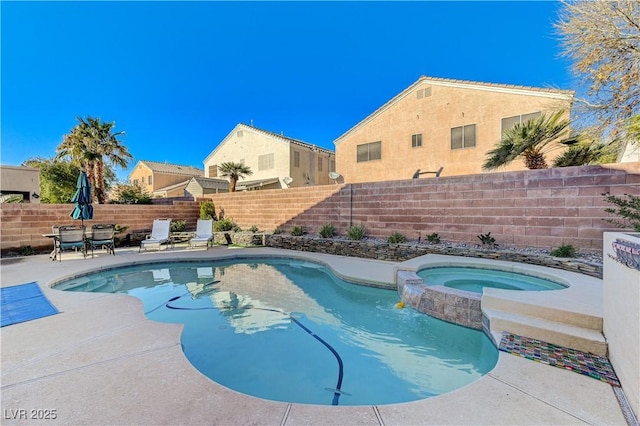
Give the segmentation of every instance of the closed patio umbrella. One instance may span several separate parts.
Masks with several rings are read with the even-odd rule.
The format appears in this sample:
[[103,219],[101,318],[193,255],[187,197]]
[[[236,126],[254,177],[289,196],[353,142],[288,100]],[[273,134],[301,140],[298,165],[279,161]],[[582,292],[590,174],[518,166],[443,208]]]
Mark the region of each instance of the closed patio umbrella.
[[91,189],[89,181],[85,171],[82,171],[78,178],[77,185],[77,189],[71,201],[75,203],[74,208],[70,214],[73,219],[81,219],[82,223],[86,219],[88,220],[93,218],[93,209],[92,204]]

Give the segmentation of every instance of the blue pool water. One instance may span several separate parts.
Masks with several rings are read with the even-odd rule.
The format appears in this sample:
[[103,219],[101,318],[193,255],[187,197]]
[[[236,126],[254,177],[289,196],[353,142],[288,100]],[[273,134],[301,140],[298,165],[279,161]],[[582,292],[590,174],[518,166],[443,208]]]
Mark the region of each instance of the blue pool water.
[[480,268],[464,267],[436,267],[419,270],[417,275],[423,279],[426,285],[442,285],[448,287],[472,292],[481,293],[484,287],[512,290],[541,291],[544,290],[556,290],[566,288],[566,286],[556,282],[541,278],[514,272]]
[[192,262],[139,265],[98,272],[55,285],[59,290],[125,293],[143,300],[146,315],[155,321],[185,323],[181,338],[184,354],[198,370],[219,384],[246,394],[277,401],[330,405],[376,405],[412,401],[446,393],[475,381],[492,369],[497,361],[497,349],[482,332],[447,323],[409,309],[397,309],[398,292],[352,284],[339,279],[323,266],[314,263],[288,259],[263,258],[226,261]]

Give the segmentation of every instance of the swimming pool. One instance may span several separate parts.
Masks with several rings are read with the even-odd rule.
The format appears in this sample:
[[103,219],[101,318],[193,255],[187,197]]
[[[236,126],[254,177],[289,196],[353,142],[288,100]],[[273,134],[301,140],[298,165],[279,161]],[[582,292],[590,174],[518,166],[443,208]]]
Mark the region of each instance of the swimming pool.
[[183,323],[182,347],[186,357],[198,370],[221,385],[249,395],[278,401],[330,405],[377,405],[411,401],[445,393],[475,381],[492,369],[497,361],[497,349],[482,332],[450,324],[408,309],[396,309],[397,295],[394,291],[356,285],[338,279],[324,266],[306,261],[276,258],[152,264],[123,267],[83,276],[58,284],[53,288],[70,291],[92,291],[130,294],[141,299],[147,316],[155,321]]
[[423,280],[426,285],[440,285],[451,288],[478,293],[482,293],[484,287],[512,290],[541,291],[548,290],[556,290],[568,287],[555,281],[516,272],[493,269],[466,267],[434,267],[422,269],[416,273]]

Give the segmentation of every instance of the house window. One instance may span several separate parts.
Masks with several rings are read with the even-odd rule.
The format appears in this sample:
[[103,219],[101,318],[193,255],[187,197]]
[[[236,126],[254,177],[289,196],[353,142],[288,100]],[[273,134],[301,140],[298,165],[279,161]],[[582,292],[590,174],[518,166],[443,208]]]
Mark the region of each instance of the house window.
[[207,169],[209,170],[208,174],[210,178],[217,177],[218,175],[218,166],[216,165],[212,165]]
[[323,158],[319,156],[318,159],[318,171],[322,171],[323,169]]
[[148,178],[148,184],[151,185],[152,183],[152,175],[149,175]]
[[331,159],[329,161],[329,171],[331,172],[335,172],[335,160]]
[[243,137],[243,132],[244,131],[241,130],[237,131],[237,137]]
[[296,151],[294,151],[294,167],[300,167],[300,152]]
[[141,180],[142,184],[145,184],[145,177],[143,176],[142,175]]
[[133,179],[133,185],[138,185],[139,183],[138,179]]
[[357,162],[363,162],[381,159],[381,141],[376,142],[368,143],[365,144],[357,145]]
[[537,118],[541,116],[541,111],[532,113],[503,118],[501,121],[501,134],[503,134],[507,131],[512,128],[517,124],[525,123],[531,119]]
[[412,135],[412,148],[421,147],[422,145],[422,134],[416,134]]
[[475,147],[476,143],[476,124],[457,127],[451,129],[451,150],[464,148]]
[[422,98],[431,96],[431,87],[427,87],[429,88],[420,89],[416,92],[417,94],[417,99],[422,99]]
[[274,167],[274,154],[272,153],[270,154],[260,155],[258,158],[258,170],[264,170],[273,169]]

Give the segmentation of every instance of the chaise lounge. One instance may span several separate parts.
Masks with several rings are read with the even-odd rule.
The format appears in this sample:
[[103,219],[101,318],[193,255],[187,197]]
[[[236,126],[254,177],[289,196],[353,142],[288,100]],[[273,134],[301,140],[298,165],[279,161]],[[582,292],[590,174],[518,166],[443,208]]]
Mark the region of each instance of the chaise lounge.
[[157,247],[158,251],[162,244],[166,244],[169,242],[170,234],[170,229],[171,219],[155,219],[153,223],[152,231],[150,235],[147,235],[146,239],[141,241],[139,252],[140,252],[144,249],[145,251],[152,247]]
[[197,226],[195,236],[189,240],[189,248],[200,245],[204,245],[208,248],[212,244],[213,240],[213,230],[212,232],[213,220],[211,219],[197,219]]

